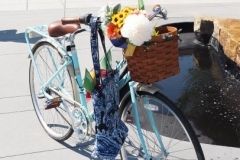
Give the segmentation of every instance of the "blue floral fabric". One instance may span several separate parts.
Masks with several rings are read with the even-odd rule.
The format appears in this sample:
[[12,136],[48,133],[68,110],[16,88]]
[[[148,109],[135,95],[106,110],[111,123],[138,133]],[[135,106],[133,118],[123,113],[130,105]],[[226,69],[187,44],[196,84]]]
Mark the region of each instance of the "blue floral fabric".
[[117,84],[119,76],[115,71],[110,71],[105,77],[101,77],[100,74],[99,53],[98,48],[98,29],[100,29],[96,18],[93,18],[90,24],[91,28],[91,46],[92,56],[97,83],[97,87],[95,89],[92,94],[94,110],[95,119],[96,123],[95,130],[96,128],[96,136],[93,154],[91,155],[95,158],[107,160],[111,160],[115,158],[119,152],[124,141],[127,136],[128,130],[125,124],[121,120],[118,113],[119,96],[119,92]]

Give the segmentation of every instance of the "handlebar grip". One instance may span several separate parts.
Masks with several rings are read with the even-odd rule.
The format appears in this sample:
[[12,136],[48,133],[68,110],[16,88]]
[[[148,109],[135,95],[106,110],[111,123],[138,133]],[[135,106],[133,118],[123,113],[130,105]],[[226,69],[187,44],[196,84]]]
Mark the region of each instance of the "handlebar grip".
[[90,22],[92,15],[93,14],[87,14],[79,17],[79,22],[83,24],[88,25]]

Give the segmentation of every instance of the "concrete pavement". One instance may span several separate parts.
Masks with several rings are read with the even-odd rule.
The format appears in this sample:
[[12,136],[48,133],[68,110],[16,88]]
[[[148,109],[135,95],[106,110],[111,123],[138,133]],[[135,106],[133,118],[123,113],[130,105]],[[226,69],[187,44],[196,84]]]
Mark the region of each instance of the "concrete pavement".
[[[0,18],[1,22],[0,29],[0,71],[1,75],[0,86],[1,89],[0,94],[0,159],[15,160],[38,160],[53,159],[64,160],[68,159],[75,160],[80,160],[89,159],[89,153],[88,149],[80,150],[76,149],[74,139],[71,139],[64,144],[61,144],[49,138],[40,125],[34,112],[32,104],[30,99],[28,85],[28,71],[29,59],[27,59],[27,50],[23,34],[26,27],[39,24],[47,24],[63,16],[63,10],[61,5],[53,5],[59,1],[53,1],[41,0],[42,5],[39,5],[40,1],[36,0],[29,0],[29,10],[25,12],[26,1],[22,0],[10,0],[12,1],[0,2]],[[240,13],[239,11],[240,3],[236,0],[229,1],[219,0],[210,1],[213,3],[207,3],[208,1],[201,1],[201,3],[195,0],[185,0],[180,4],[175,1],[162,1],[161,2],[166,4],[165,6],[168,10],[170,18],[169,21],[178,21],[193,20],[193,16],[202,15],[231,17],[240,18]],[[209,145],[202,145],[207,159],[217,159],[228,160],[233,159],[235,160],[240,159],[240,150],[236,148],[225,147]],[[66,12],[68,16],[77,16],[84,13],[91,12],[96,13],[100,6],[106,2],[102,0],[94,3],[88,3],[89,1],[84,0],[79,1],[69,0],[69,6]],[[87,53],[89,53],[89,41],[87,41],[88,36],[87,34],[78,39],[79,50],[84,51],[79,54],[89,60]],[[136,2],[123,0],[123,3],[133,4]],[[157,1],[152,0],[147,2],[150,4]],[[82,6],[78,8],[74,6],[80,6],[80,1]],[[116,2],[112,0],[108,3]]]

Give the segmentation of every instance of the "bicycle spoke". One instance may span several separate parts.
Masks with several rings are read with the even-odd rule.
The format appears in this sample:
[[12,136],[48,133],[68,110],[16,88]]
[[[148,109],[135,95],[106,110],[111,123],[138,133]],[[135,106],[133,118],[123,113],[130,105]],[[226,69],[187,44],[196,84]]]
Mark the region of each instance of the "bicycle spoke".
[[[175,136],[173,136],[173,130],[176,126],[176,121],[174,121],[174,125],[175,124],[173,128],[172,126],[172,131],[170,135],[171,135],[170,138],[173,139],[174,139]],[[171,145],[172,141],[169,141],[168,145],[167,146],[168,149],[170,145]],[[174,135],[176,135],[175,133]]]
[[174,151],[168,152],[171,153],[175,153],[188,150],[192,150],[194,148],[185,148],[187,149],[183,149]]
[[[157,99],[152,97],[147,97],[150,99],[147,99],[149,103],[144,104],[144,107],[138,106],[139,110],[139,116],[142,129],[142,135],[144,138],[147,149],[148,154],[154,159],[159,159],[174,160],[172,159],[180,160],[185,158],[189,160],[192,159],[198,159],[194,146],[186,131],[183,127],[182,123],[177,116],[174,111],[171,110],[168,106]],[[133,154],[135,149],[138,149],[131,146],[128,151],[130,157],[132,152]],[[130,125],[133,128],[128,129],[131,130],[131,134],[133,131],[138,137],[137,129]],[[163,150],[158,142],[160,139],[163,144],[165,150]],[[129,137],[129,141],[135,141],[134,136],[132,135]],[[143,156],[137,155],[133,157],[135,157],[138,159]],[[143,142],[136,142],[136,144],[140,144]],[[141,103],[141,99],[137,101]],[[140,150],[139,146],[135,146],[138,147],[139,152]],[[128,121],[125,122],[129,125]]]
[[[171,148],[175,146],[181,142],[183,141],[181,140],[177,140],[179,141],[171,146],[170,145],[168,149],[171,147]],[[184,140],[187,140],[187,137],[185,137]]]
[[169,157],[173,157],[167,160],[172,160],[172,158],[177,158],[179,160],[197,160],[195,159],[188,159],[182,158],[175,156],[169,155]]
[[67,124],[72,125],[70,123],[63,115],[56,107],[55,109],[60,116]]
[[[43,59],[40,53],[39,55],[42,60],[46,65],[53,75],[53,73],[54,73],[48,64],[44,59],[44,57]],[[45,57],[45,59],[46,59],[46,58]]]

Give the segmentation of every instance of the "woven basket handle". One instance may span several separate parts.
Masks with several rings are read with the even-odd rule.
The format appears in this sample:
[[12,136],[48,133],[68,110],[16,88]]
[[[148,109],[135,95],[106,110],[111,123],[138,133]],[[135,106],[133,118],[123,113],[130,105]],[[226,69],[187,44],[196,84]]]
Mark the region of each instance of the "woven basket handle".
[[178,31],[173,32],[175,31],[173,31],[169,31],[171,32],[163,33],[160,35],[162,40],[167,41],[169,41],[175,39],[176,37],[179,38]]

